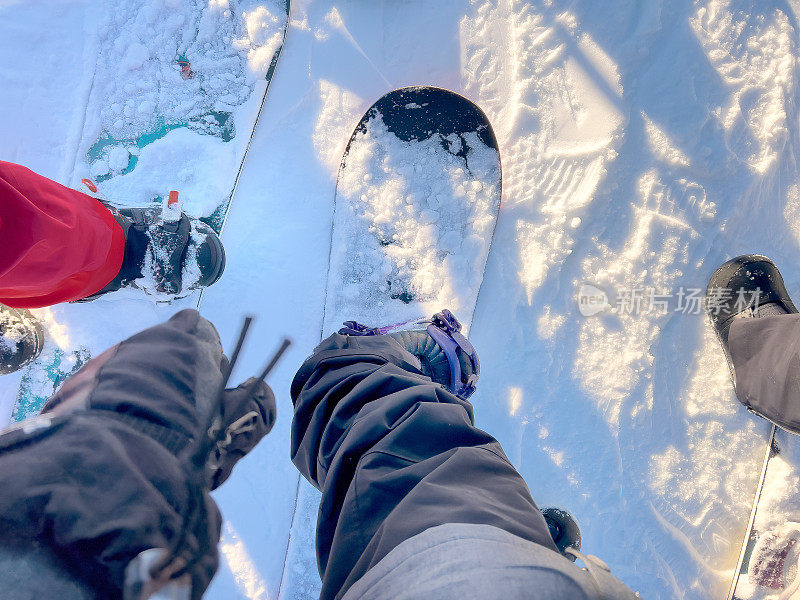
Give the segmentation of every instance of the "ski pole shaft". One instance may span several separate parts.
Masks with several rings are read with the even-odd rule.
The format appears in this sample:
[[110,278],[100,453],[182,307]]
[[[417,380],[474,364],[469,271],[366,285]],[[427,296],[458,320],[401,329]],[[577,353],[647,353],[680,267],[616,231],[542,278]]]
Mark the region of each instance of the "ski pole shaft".
[[208,433],[216,428],[217,424],[216,422],[221,414],[223,394],[242,349],[254,317],[248,315],[244,319],[238,338],[218,390],[216,406],[209,414],[205,429],[206,435],[202,437],[196,447],[195,451],[190,458],[190,462],[197,465],[204,464],[211,448],[216,441],[213,436]]
[[224,375],[224,379],[221,386],[223,390],[226,388],[234,367],[237,361],[250,327],[255,317],[248,315],[245,318],[238,338],[229,362],[228,367]]
[[265,380],[266,378],[276,365],[286,350],[290,347],[292,342],[289,338],[284,337],[283,341],[263,370],[259,377],[259,380]]

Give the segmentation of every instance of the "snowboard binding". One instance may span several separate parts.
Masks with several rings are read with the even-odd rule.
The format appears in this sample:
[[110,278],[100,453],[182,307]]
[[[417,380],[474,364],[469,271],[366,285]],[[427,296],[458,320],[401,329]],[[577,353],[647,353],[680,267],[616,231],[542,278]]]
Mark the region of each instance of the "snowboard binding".
[[[434,315],[432,323],[427,326],[426,331],[443,350],[450,366],[450,372],[451,392],[463,399],[467,399],[474,393],[480,372],[480,364],[476,351],[470,342],[461,332],[461,325],[454,315],[445,308],[442,312]],[[461,369],[461,355],[465,355],[469,359],[471,368],[469,374]]]
[[423,372],[435,382],[442,384],[452,393],[465,401],[475,392],[480,372],[480,364],[476,350],[466,337],[461,332],[462,326],[450,310],[445,309],[428,319],[418,319],[382,327],[370,327],[354,321],[346,321],[338,332],[343,335],[365,336],[390,335],[412,354],[420,360]]

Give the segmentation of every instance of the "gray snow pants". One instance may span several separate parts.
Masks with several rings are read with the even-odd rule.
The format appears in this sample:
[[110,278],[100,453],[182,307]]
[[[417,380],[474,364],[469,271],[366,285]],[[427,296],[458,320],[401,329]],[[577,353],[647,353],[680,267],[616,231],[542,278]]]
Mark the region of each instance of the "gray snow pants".
[[786,314],[760,318],[735,320],[731,326],[728,339],[738,398],[746,407],[783,428],[795,433],[800,433],[800,314]]
[[317,529],[317,555],[322,581],[321,599],[436,598],[443,600],[465,600],[474,598],[615,599],[634,598],[634,594],[596,562],[592,573],[581,569],[557,553],[546,524],[524,482],[493,437],[474,426],[473,408],[421,374],[418,361],[390,337],[352,337],[335,334],[321,343],[296,374],[291,390],[295,411],[292,432],[292,459],[304,476],[322,492]]

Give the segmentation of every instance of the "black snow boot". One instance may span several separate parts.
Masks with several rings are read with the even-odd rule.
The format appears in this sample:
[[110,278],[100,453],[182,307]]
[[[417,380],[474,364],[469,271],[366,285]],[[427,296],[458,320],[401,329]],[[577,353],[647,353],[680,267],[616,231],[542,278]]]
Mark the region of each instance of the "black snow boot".
[[163,220],[161,207],[135,208],[116,208],[106,204],[124,230],[125,236],[125,249],[123,263],[118,276],[96,294],[80,300],[80,302],[93,300],[100,296],[127,286],[138,288],[152,295],[161,296],[168,300],[188,295],[191,291],[212,285],[221,277],[225,266],[225,252],[218,235],[207,224],[182,212],[178,212],[172,221]]
[[38,357],[42,350],[44,342],[44,331],[40,322],[27,310],[11,308],[0,304],[0,374],[7,374],[17,371],[30,363]]
[[576,554],[571,554],[568,550],[580,551],[581,545],[581,534],[579,526],[573,516],[567,511],[563,509],[555,507],[542,508],[541,510],[549,529],[552,538],[560,553],[570,560],[574,562],[576,558]]
[[734,382],[736,380],[728,342],[730,327],[734,320],[740,318],[756,318],[798,312],[788,294],[782,277],[777,267],[769,258],[759,255],[744,255],[732,259],[720,266],[709,279],[706,295],[706,309],[723,348]]

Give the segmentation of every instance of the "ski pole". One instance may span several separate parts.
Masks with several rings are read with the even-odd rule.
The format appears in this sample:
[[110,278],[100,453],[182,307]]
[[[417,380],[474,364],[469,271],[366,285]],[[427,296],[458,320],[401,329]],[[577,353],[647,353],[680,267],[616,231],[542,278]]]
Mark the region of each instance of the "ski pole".
[[290,339],[285,336],[280,346],[271,359],[267,364],[258,378],[260,380],[265,381],[266,378],[279,361],[282,356],[292,343]]

